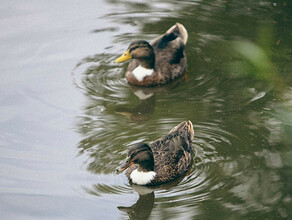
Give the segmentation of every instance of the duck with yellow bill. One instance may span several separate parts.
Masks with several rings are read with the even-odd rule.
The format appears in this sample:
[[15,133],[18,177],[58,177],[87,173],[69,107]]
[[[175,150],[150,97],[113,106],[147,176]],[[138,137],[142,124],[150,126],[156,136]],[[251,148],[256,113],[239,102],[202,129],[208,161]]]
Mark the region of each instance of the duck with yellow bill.
[[188,35],[187,31],[183,25],[178,22],[162,35],[153,40],[149,43],[143,40],[140,40],[132,42],[125,53],[115,60],[116,63],[124,62],[131,59],[125,75],[128,82],[133,85],[144,86],[154,86],[164,84],[179,77],[185,73],[187,65],[187,60],[185,50],[186,42],[187,44]]

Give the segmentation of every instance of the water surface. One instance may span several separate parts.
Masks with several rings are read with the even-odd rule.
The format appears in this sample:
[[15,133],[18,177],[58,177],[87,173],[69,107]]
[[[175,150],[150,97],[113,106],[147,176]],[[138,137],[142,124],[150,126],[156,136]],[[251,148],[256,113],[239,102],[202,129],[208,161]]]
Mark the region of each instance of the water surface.
[[[32,1],[3,1],[0,10],[1,41],[0,134],[0,215],[1,219],[130,219],[291,219],[292,191],[291,185],[292,147],[292,85],[291,80],[292,64],[292,25],[291,3],[286,1],[147,1],[62,1],[53,3]],[[194,125],[195,136],[193,146],[196,153],[190,174],[178,182],[151,190],[129,185],[125,176],[115,174],[114,170],[125,157],[130,146],[141,141],[150,142],[164,135],[177,124],[185,120],[191,120]],[[160,88],[137,88],[128,85],[124,77],[127,64],[114,64],[114,60],[124,51],[132,40],[140,39],[151,40],[166,30],[176,22],[184,24],[189,33],[187,48],[188,70],[184,77]]]

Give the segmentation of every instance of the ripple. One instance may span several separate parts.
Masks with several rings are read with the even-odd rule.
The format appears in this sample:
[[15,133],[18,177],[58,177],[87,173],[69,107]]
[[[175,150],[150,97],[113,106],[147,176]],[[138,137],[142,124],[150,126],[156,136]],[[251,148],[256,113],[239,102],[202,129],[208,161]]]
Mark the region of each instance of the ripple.
[[[225,39],[221,35],[200,33],[197,37],[199,44],[194,48],[190,48],[188,52],[189,63],[188,67],[191,71],[179,80],[164,86],[156,88],[140,88],[128,85],[124,77],[124,73],[127,65],[117,65],[112,63],[116,57],[113,48],[109,48],[107,53],[90,56],[81,61],[73,71],[72,76],[75,85],[86,98],[80,115],[76,119],[75,128],[82,137],[78,144],[79,153],[84,155],[88,158],[85,162],[88,171],[98,176],[96,183],[89,187],[84,188],[88,194],[105,198],[110,193],[112,200],[119,204],[118,209],[128,214],[146,211],[143,207],[148,204],[147,213],[154,217],[175,218],[182,216],[188,219],[206,217],[212,219],[217,218],[212,213],[221,213],[240,212],[244,215],[250,212],[269,210],[272,205],[280,202],[281,194],[280,190],[283,185],[279,183],[280,175],[274,170],[282,168],[285,163],[276,163],[271,159],[276,155],[277,162],[281,160],[281,154],[259,150],[266,146],[263,141],[265,129],[264,118],[258,110],[259,104],[264,103],[271,96],[269,88],[256,82],[241,78],[235,79],[221,72],[222,60],[212,54],[212,49],[221,50],[222,45],[229,46]],[[113,175],[115,169],[125,157],[130,146],[136,143],[143,142],[149,143],[166,134],[172,128],[180,122],[186,120],[191,120],[194,125],[195,136],[193,146],[195,152],[193,165],[187,176],[173,183],[152,188],[142,187],[138,190],[136,186],[129,185],[124,174]],[[123,33],[116,37],[117,42],[127,43],[139,35],[130,33]],[[121,12],[108,15],[111,19],[122,18],[122,22],[129,22],[127,17]],[[125,198],[132,198],[133,204],[127,208]],[[262,165],[273,170],[261,169]],[[148,15],[142,14],[140,18],[144,19]],[[273,199],[268,205],[268,197]],[[146,39],[153,36],[147,35]]]
[[88,193],[92,195],[99,196],[100,196],[103,194],[116,194],[120,195],[121,194],[125,194],[131,192],[132,190],[129,186],[127,187],[118,185],[100,184],[95,184],[90,188],[84,188],[84,190]]

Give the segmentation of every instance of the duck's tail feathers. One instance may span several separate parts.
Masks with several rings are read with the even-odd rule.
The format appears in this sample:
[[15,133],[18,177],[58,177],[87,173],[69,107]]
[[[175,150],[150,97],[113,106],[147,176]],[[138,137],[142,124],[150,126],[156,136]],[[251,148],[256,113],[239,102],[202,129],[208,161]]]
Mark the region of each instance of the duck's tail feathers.
[[169,133],[180,131],[182,132],[186,132],[188,134],[188,138],[191,142],[193,140],[194,136],[194,131],[192,122],[189,119],[188,121],[184,121],[179,124],[173,128],[171,129]]
[[189,135],[190,140],[192,141],[194,137],[194,131],[192,122],[189,120],[186,122],[186,128]]
[[171,33],[176,32],[178,31],[182,39],[183,39],[184,45],[186,45],[188,38],[188,33],[186,29],[182,24],[178,23],[177,23],[174,25],[169,29],[168,30],[166,33],[166,36],[169,36]]
[[186,29],[182,24],[178,23],[176,23],[177,28],[178,26],[179,31],[182,36],[185,46],[186,45],[188,38],[188,33]]

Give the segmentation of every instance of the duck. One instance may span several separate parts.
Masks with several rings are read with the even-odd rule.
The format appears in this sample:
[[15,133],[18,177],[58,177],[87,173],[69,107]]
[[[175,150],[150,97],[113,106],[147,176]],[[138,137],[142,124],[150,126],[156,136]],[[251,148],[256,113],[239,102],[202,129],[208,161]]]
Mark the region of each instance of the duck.
[[188,33],[185,27],[181,23],[176,23],[162,35],[156,38],[149,43],[144,40],[133,41],[129,46],[125,53],[116,59],[114,63],[120,63],[131,59],[126,71],[125,77],[129,84],[140,86],[155,86],[165,84],[181,76],[186,72],[187,60],[185,49],[188,37]]
[[193,125],[191,121],[183,121],[170,130],[168,134],[160,138],[148,145],[147,143],[139,143],[132,146],[129,150],[126,158],[116,170],[117,173],[126,170],[126,175],[130,183],[147,186],[155,186],[170,182],[184,176],[190,169],[192,162],[193,154],[192,143],[194,135]]

